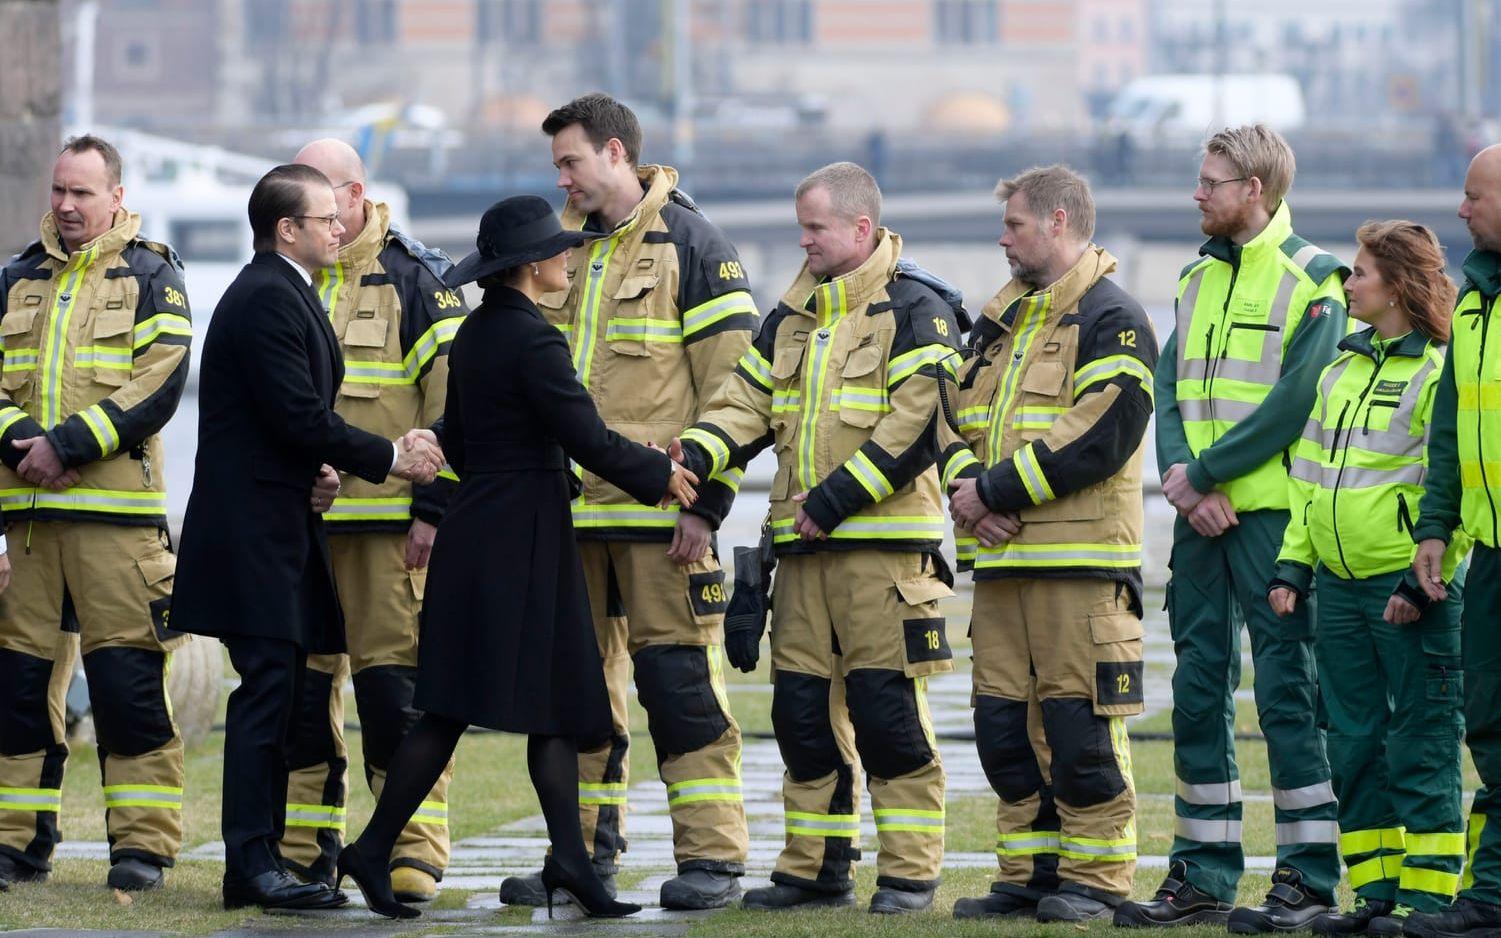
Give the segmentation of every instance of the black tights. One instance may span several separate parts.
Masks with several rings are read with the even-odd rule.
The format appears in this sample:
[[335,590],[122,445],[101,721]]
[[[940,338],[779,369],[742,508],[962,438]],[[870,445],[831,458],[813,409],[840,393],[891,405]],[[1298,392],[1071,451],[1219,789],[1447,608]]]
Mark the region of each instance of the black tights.
[[[388,767],[384,788],[367,826],[358,838],[363,855],[373,858],[388,858],[400,833],[440,777],[467,726],[462,722],[434,714],[423,714],[402,739]],[[578,769],[576,740],[571,736],[529,735],[527,750],[528,771],[544,815],[554,856],[566,870],[581,872],[589,866],[578,815]]]

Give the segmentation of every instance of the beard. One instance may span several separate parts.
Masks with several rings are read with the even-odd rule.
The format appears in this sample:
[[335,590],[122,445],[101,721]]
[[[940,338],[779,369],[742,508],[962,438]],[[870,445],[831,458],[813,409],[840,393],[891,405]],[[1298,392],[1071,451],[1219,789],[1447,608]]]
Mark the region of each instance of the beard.
[[1201,213],[1201,231],[1208,237],[1231,237],[1246,227],[1251,211],[1250,207],[1246,206],[1233,214],[1227,211],[1220,211],[1213,214]]

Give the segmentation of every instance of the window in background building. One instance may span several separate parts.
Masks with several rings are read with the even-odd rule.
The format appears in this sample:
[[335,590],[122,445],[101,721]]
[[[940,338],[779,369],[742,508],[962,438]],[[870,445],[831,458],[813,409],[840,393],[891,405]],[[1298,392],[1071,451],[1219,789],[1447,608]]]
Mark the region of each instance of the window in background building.
[[528,43],[540,41],[541,33],[542,0],[476,0],[476,33],[479,41],[487,43]]
[[287,33],[288,15],[286,0],[262,0],[254,4],[246,4],[243,9],[245,18],[244,31],[247,46],[254,48],[281,42]]
[[998,0],[935,0],[936,38],[940,43],[959,44],[980,44],[997,42],[999,32]]
[[746,35],[753,41],[776,43],[798,43],[805,44],[811,42],[813,33],[813,13],[811,0],[748,0],[746,7]]
[[114,74],[121,79],[128,81],[149,81],[157,79],[160,75],[160,52],[158,37],[153,34],[124,36],[120,37],[115,46]]
[[357,0],[355,10],[356,36],[361,44],[388,44],[395,41],[397,30],[397,0]]

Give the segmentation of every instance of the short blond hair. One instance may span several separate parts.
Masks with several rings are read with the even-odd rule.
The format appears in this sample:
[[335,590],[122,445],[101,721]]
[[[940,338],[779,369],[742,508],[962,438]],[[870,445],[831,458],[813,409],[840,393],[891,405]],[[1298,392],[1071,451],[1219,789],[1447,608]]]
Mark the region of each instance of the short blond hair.
[[827,165],[806,176],[796,188],[795,199],[800,199],[812,189],[823,188],[829,192],[831,206],[838,217],[852,222],[863,216],[868,217],[874,227],[879,225],[883,198],[877,182],[867,170],[855,163],[844,161]]
[[1029,208],[1040,218],[1050,217],[1055,210],[1064,210],[1066,218],[1066,231],[1087,242],[1094,233],[1096,211],[1088,182],[1079,174],[1065,164],[1033,167],[1012,178],[999,180],[994,194],[1001,203],[1007,202],[1017,193],[1023,195]]
[[1204,147],[1205,154],[1219,156],[1230,162],[1238,175],[1260,179],[1262,186],[1262,203],[1267,212],[1275,212],[1291,187],[1295,173],[1295,158],[1291,147],[1280,134],[1262,123],[1224,129],[1210,137]]

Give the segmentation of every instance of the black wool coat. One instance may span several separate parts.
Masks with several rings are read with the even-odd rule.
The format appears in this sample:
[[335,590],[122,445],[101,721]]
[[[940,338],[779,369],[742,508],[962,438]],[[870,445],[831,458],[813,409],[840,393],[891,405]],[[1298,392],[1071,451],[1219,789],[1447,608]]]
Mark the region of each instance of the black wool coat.
[[294,641],[310,653],[344,652],[344,628],[321,519],[310,508],[311,490],[323,463],[373,482],[386,478],[394,456],[391,441],[347,424],[332,408],[344,371],[339,344],[317,296],[289,261],[262,251],[245,266],[217,305],[204,342],[199,385],[199,434],[192,491],[187,506],[177,564],[171,619],[173,629],[216,637],[247,636]]
[[447,458],[461,480],[438,531],[431,558],[422,616],[415,707],[465,722],[511,732],[570,735],[592,744],[610,734],[610,708],[569,506],[576,489],[568,459],[614,483],[644,504],[655,504],[666,492],[672,466],[666,455],[631,442],[605,427],[589,394],[576,377],[567,342],[522,293],[506,288],[491,288],[482,305],[466,318],[451,346],[445,415],[437,427]]

